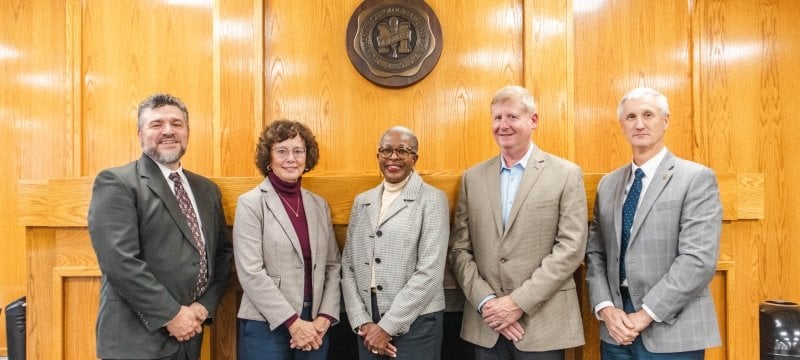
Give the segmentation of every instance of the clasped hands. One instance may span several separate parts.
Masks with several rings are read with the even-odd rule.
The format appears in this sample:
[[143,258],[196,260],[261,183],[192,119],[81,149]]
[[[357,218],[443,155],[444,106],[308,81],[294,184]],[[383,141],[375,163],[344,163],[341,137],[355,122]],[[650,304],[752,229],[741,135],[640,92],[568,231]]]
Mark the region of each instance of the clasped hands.
[[178,314],[177,314],[167,323],[166,328],[169,334],[181,342],[188,340],[202,332],[202,325],[208,316],[208,311],[204,306],[196,302],[195,302],[188,306],[181,306]]
[[610,334],[615,341],[621,345],[631,345],[635,339],[653,320],[643,308],[634,313],[626,314],[623,310],[612,306],[609,306],[601,309],[598,313],[603,321]]
[[523,310],[514,302],[509,295],[494,298],[486,302],[481,309],[484,322],[494,331],[499,333],[509,340],[515,342],[521,340],[524,334],[524,329],[518,321],[523,314]]
[[393,358],[397,356],[397,348],[389,342],[392,340],[391,336],[375,323],[370,322],[361,325],[358,330],[358,335],[364,338],[363,342],[366,349],[377,355],[389,356]]
[[323,338],[330,327],[330,320],[322,316],[319,316],[311,321],[307,321],[300,319],[295,320],[293,324],[288,328],[291,336],[290,344],[290,348],[297,349],[305,351],[318,350],[322,344]]

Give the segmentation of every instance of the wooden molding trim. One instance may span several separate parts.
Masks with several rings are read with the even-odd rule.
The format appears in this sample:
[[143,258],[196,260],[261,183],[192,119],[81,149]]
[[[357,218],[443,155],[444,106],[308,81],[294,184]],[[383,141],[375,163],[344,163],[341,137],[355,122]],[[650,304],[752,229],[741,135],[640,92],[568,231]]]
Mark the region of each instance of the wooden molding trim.
[[[85,227],[94,177],[82,177],[69,179],[33,180],[23,180],[19,182],[18,223],[23,226],[60,227]],[[765,211],[765,182],[764,175],[759,173],[724,173],[717,174],[723,206],[723,220],[763,219]],[[378,175],[357,175],[304,175],[304,187],[324,197],[330,205],[334,225],[346,225],[354,196],[375,186],[381,181]],[[257,185],[264,179],[260,177],[220,177],[210,179],[218,184],[221,190],[228,224],[233,224],[237,198]],[[461,176],[461,172],[421,174],[426,182],[444,191],[447,195],[452,210],[455,205]],[[597,185],[604,173],[586,173],[584,179],[587,196],[587,210],[591,219]]]
[[92,277],[99,278],[101,273],[98,267],[53,267],[52,290],[53,297],[52,302],[52,338],[54,350],[54,360],[62,360],[64,352],[64,299],[63,286],[65,278],[74,277]]

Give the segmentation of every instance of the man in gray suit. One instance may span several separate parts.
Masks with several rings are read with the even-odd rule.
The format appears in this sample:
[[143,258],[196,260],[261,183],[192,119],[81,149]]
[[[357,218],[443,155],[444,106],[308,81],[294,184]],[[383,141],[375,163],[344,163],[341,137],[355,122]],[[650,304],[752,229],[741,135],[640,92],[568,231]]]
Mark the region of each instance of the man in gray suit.
[[211,317],[225,290],[231,266],[232,250],[218,187],[207,179],[183,169],[180,160],[186,149],[189,134],[188,111],[180,99],[165,94],[154,94],[138,106],[138,135],[143,152],[142,158],[123,166],[104,170],[96,176],[88,217],[89,232],[102,274],[100,301],[96,330],[98,357],[105,359],[197,359],[200,353],[202,324]]
[[617,113],[623,133],[631,145],[633,154],[632,162],[603,177],[598,186],[586,257],[587,272],[586,277],[591,303],[597,316],[601,321],[601,351],[604,359],[703,359],[705,348],[718,346],[720,342],[715,311],[708,285],[715,272],[719,251],[722,211],[716,178],[712,170],[699,164],[678,158],[669,152],[663,144],[663,138],[669,123],[669,110],[666,97],[653,89],[637,88],[625,95],[620,102]]
[[509,86],[499,90],[491,102],[492,130],[501,154],[466,171],[462,179],[450,242],[449,262],[466,298],[461,337],[475,345],[476,359],[564,359],[564,349],[584,344],[583,329],[573,274],[583,259],[586,244],[587,218],[585,191],[580,168],[573,163],[544,152],[533,144],[531,136],[539,121],[533,97],[526,89],[518,86]]

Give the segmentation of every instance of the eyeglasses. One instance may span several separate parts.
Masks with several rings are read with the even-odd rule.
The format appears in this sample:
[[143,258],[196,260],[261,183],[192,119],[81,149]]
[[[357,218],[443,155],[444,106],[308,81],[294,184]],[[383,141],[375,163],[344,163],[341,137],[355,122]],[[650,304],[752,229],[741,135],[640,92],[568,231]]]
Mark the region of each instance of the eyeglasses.
[[295,148],[290,150],[287,148],[280,147],[282,148],[276,148],[272,149],[277,158],[284,159],[288,157],[290,153],[297,159],[305,158],[306,154],[306,148]]
[[378,151],[379,156],[384,159],[390,159],[395,152],[400,160],[404,160],[411,156],[417,153],[412,150],[405,148],[391,149],[393,148],[379,148]]

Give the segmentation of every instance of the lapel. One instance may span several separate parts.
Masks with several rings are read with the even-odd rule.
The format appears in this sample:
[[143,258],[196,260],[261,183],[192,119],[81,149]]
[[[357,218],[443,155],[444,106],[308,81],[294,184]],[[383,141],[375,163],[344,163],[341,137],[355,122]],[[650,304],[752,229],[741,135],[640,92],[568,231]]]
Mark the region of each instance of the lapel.
[[630,242],[635,241],[637,233],[652,207],[663,191],[671,179],[674,172],[676,162],[676,158],[669,152],[667,152],[653,178],[651,179],[646,192],[637,210],[631,230]]
[[211,209],[213,209],[212,199],[213,199],[209,188],[205,186],[200,180],[199,176],[184,169],[184,173],[187,178],[192,191],[197,208],[196,210],[199,215],[200,219],[201,230],[205,239],[204,244],[207,249],[211,248],[208,243],[213,239],[214,239],[213,232],[215,224]]
[[500,177],[501,165],[501,160],[500,156],[497,156],[491,160],[484,169],[483,177],[487,180],[485,193],[489,201],[496,226],[497,234],[502,235],[504,232],[504,226],[502,217]]
[[[272,213],[283,230],[285,235],[290,241],[297,254],[302,260],[302,250],[296,233],[285,209],[282,201],[270,182],[268,177],[265,177],[259,186],[262,192],[264,200],[264,205],[268,211]],[[307,204],[304,198],[304,206]]]
[[[383,224],[402,210],[408,207],[409,202],[414,201],[417,197],[420,188],[422,183],[421,178],[416,172],[412,172],[408,181],[398,197],[390,204],[385,216],[378,225],[378,229]],[[383,185],[380,186],[382,189]]]
[[137,168],[140,175],[147,186],[164,204],[174,221],[180,229],[183,234],[185,239],[196,248],[187,222],[177,203],[177,199],[172,191],[157,164],[147,156],[143,154],[141,158],[137,161]]
[[[533,150],[528,161],[510,210],[509,213],[508,223],[503,233],[504,237],[512,226],[523,204],[526,200],[540,176],[546,166],[545,157],[545,153],[539,149],[536,145],[532,143]],[[502,224],[502,214],[500,217]]]
[[614,202],[612,209],[614,209],[613,214],[613,227],[616,237],[615,237],[618,250],[620,253],[619,247],[621,243],[622,212],[623,205],[626,198],[625,187],[632,172],[630,163],[614,174],[616,181],[616,185],[614,189],[614,194],[613,198]]

